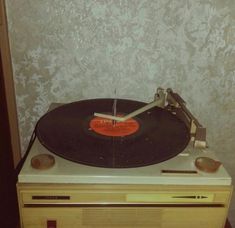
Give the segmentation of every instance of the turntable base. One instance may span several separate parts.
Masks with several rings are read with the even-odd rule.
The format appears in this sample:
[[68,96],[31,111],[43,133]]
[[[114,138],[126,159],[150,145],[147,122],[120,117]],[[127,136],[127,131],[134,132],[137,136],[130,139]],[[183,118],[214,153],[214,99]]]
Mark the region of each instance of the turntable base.
[[58,184],[26,184],[18,183],[18,193],[21,218],[21,227],[34,228],[57,227],[61,228],[74,227],[93,227],[120,228],[147,227],[182,228],[186,227],[197,228],[223,228],[225,223],[232,189],[231,186],[171,186],[149,185],[120,185]]
[[[22,228],[118,228],[199,228],[224,228],[232,192],[231,178],[221,163],[215,172],[204,172],[195,166],[195,160],[199,157],[206,157],[218,161],[213,151],[206,147],[205,130],[185,107],[178,95],[169,91],[167,97],[168,105],[178,104],[175,99],[181,101],[180,111],[168,106],[163,109],[156,107],[131,119],[123,125],[98,119],[94,115],[95,111],[105,114],[109,113],[113,103],[111,99],[81,101],[56,108],[41,118],[37,124],[36,133],[37,137],[33,143],[18,177],[17,189],[21,223]],[[118,112],[116,117],[136,112],[143,104],[135,101],[118,100]],[[47,169],[38,169],[33,166],[31,160],[42,154],[46,154],[54,159],[53,166]]]

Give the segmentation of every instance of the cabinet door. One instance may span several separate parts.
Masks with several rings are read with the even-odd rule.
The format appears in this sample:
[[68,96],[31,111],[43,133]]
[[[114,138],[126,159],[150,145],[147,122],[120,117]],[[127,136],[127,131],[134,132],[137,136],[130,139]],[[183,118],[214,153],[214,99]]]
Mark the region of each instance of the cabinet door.
[[224,220],[226,213],[226,209],[222,207],[163,207],[165,208],[157,207],[87,207],[85,208],[73,207],[68,208],[58,207],[52,208],[22,208],[22,220],[24,228],[55,228],[53,227],[62,228],[76,228],[80,227],[85,228],[90,228],[94,227],[99,228],[144,228],[154,228],[158,227],[163,228],[208,228],[222,228],[224,224]]

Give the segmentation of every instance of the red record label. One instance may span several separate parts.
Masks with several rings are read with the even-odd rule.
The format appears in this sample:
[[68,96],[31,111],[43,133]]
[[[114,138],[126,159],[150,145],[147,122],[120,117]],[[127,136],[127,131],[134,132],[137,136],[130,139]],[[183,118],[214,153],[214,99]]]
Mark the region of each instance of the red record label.
[[90,127],[93,131],[97,133],[105,136],[120,137],[127,136],[132,134],[136,132],[139,128],[139,123],[135,120],[131,118],[125,121],[121,122],[115,122],[109,119],[104,118],[100,117],[94,117],[90,122]]

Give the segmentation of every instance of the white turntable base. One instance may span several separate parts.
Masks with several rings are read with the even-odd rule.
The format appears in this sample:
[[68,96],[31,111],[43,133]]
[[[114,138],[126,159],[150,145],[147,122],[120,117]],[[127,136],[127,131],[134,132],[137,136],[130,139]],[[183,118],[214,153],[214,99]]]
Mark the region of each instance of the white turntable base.
[[[199,171],[195,166],[194,162],[197,157],[209,157],[217,160],[217,159],[214,153],[208,149],[201,150],[192,148],[189,146],[182,153],[175,157],[164,162],[149,166],[134,168],[115,169],[95,167],[84,165],[69,161],[53,154],[43,147],[37,139],[36,139],[18,177],[18,183],[25,183],[77,183],[90,184],[94,183],[99,184],[143,184],[178,185],[231,185],[231,178],[222,165],[219,168],[215,173],[208,173]],[[39,154],[44,154],[44,153],[53,155],[55,158],[55,165],[51,168],[47,170],[39,170],[32,168],[30,162],[32,157]],[[162,173],[162,170],[175,171],[173,170],[186,171],[185,173]],[[189,171],[197,171],[197,173],[187,173]]]
[[[47,227],[54,228],[78,228],[154,228],[158,227],[165,228],[223,228],[227,217],[232,191],[231,178],[222,165],[215,173],[208,173],[197,170],[194,164],[195,159],[199,157],[208,157],[217,160],[215,154],[207,149],[203,150],[195,149],[190,146],[177,156],[159,164],[135,168],[116,169],[93,167],[72,162],[52,154],[40,144],[40,142],[36,139],[18,176],[17,190],[21,224],[21,228],[43,228]],[[55,157],[55,165],[47,170],[39,170],[31,167],[31,158],[40,154],[49,154]],[[163,174],[162,170],[169,172]]]
[[[53,155],[55,159],[54,167],[43,171],[32,168],[30,162],[32,157],[41,153],[51,154],[36,140],[18,177],[17,189],[21,224],[22,228],[37,228],[53,227],[66,228],[70,227],[89,228],[151,228],[155,227],[168,228],[223,228],[227,217],[232,192],[231,179],[222,165],[217,172],[210,174],[198,171],[194,165],[195,157],[204,156],[216,159],[213,152],[206,150],[187,149],[179,155],[167,161],[154,165],[137,168],[119,169],[99,168],[78,164]],[[197,171],[197,174],[162,174],[161,170]]]

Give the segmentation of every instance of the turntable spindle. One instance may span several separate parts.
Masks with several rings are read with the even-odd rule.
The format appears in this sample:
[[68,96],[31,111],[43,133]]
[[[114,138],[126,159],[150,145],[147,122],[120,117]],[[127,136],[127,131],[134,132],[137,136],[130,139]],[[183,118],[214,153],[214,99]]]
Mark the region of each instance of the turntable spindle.
[[[113,116],[117,116],[117,100],[115,97],[112,108],[112,112]],[[116,124],[116,120],[112,120],[112,125],[115,126]],[[116,90],[115,91],[116,93]]]

